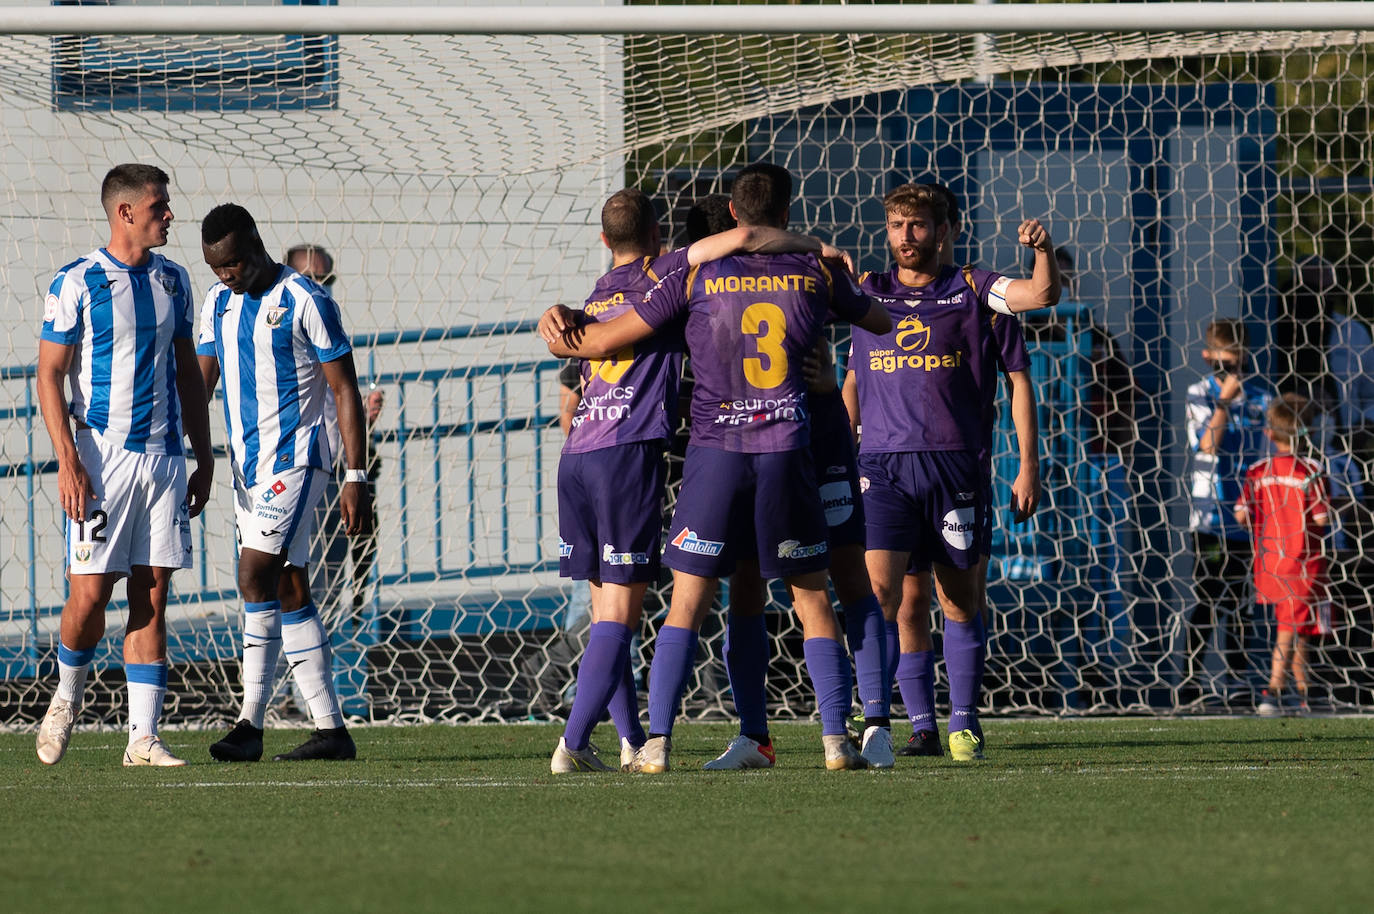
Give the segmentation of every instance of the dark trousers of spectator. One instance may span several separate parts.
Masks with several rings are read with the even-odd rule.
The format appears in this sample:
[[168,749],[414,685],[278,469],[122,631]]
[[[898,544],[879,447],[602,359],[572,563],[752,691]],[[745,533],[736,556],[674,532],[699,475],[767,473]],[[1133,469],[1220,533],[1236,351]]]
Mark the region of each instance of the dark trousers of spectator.
[[[378,546],[374,482],[367,483],[372,507],[371,527],[369,534],[351,538],[345,533],[339,506],[339,484],[336,478],[331,478],[316,510],[315,546],[312,550],[311,581],[311,595],[328,623],[350,617],[356,623],[361,621],[361,611],[376,558]],[[351,558],[351,575],[348,563]]]
[[1193,535],[1194,559],[1194,584],[1197,602],[1189,617],[1186,674],[1189,686],[1196,687],[1214,628],[1220,624],[1226,666],[1242,686],[1248,683],[1248,660],[1246,650],[1246,629],[1251,607],[1250,580],[1253,568],[1253,551],[1249,539],[1230,539],[1212,534],[1198,532]]

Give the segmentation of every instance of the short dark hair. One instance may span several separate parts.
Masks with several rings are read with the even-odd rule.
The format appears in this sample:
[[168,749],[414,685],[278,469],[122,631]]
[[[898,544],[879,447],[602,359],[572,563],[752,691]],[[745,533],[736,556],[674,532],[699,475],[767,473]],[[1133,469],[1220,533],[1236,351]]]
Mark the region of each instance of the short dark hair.
[[889,192],[883,199],[885,213],[890,214],[896,212],[905,215],[912,215],[919,210],[925,210],[937,225],[947,225],[951,224],[945,196],[933,185],[909,183],[900,186]]
[[738,225],[730,210],[730,196],[723,194],[712,194],[698,200],[690,209],[686,218],[686,230],[688,242],[692,243],[708,236],[734,228]]
[[151,184],[164,186],[170,183],[170,178],[164,170],[156,166],[136,163],[126,163],[111,168],[104,176],[101,187],[101,202],[108,215],[113,213],[113,208],[120,200],[133,194],[138,194]]
[[961,214],[958,197],[948,187],[941,183],[933,181],[923,182],[944,200],[946,208],[946,223],[952,228],[959,226]]
[[334,259],[326,249],[318,245],[306,243],[292,246],[283,255],[284,262],[293,268],[292,261],[301,256],[310,257],[317,254],[324,261],[325,275],[317,278],[322,285],[330,285],[334,281],[335,275]]
[[1208,324],[1206,331],[1205,340],[1209,348],[1227,350],[1244,350],[1248,343],[1248,332],[1245,322],[1238,319],[1217,319]]
[[757,162],[744,167],[733,181],[730,198],[739,223],[750,225],[769,225],[781,221],[786,217],[791,200],[793,185],[792,176],[785,168],[768,162]]
[[644,247],[650,243],[658,223],[657,215],[648,196],[638,189],[628,188],[615,192],[604,204],[601,213],[601,224],[608,246],[614,251]]
[[215,206],[207,213],[202,223],[202,243],[207,244],[215,244],[231,234],[238,233],[241,241],[257,237],[257,227],[251,214],[242,206],[232,203],[226,203]]

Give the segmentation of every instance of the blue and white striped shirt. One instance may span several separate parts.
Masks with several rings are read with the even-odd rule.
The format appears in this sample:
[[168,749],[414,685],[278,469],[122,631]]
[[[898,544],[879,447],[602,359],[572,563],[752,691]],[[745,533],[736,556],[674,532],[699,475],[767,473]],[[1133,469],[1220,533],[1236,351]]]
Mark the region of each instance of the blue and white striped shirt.
[[345,356],[353,350],[342,325],[338,306],[321,286],[283,265],[274,284],[259,297],[233,293],[220,282],[208,290],[202,309],[197,354],[215,356],[220,366],[230,453],[236,479],[250,488],[271,478],[272,474],[296,467],[331,468],[333,459],[325,425],[325,405],[329,390],[321,364]]
[[194,305],[187,270],[155,252],[142,267],[124,265],[102,248],[59,269],[46,296],[41,339],[75,348],[69,373],[72,396],[69,413],[100,433],[106,442],[139,453],[183,455],[182,434],[173,340],[193,338]]

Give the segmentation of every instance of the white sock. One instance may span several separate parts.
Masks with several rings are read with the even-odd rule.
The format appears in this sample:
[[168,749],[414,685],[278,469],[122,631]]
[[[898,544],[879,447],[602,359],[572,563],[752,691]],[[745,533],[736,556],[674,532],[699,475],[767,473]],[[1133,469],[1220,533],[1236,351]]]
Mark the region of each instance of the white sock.
[[263,727],[266,710],[275,686],[275,674],[282,647],[282,613],[278,600],[259,603],[245,603],[242,679],[244,698],[240,717],[259,729]]
[[59,640],[58,658],[59,680],[54,699],[70,702],[78,709],[83,705],[85,684],[96,651],[95,647],[79,650],[70,649]]
[[165,660],[149,664],[125,663],[129,708],[129,744],[145,737],[157,735],[157,727],[165,697],[167,677],[167,664]]
[[282,613],[282,639],[286,656],[292,675],[305,698],[317,729],[331,729],[343,726],[343,718],[332,674],[332,653],[328,637],[313,602],[299,610]]

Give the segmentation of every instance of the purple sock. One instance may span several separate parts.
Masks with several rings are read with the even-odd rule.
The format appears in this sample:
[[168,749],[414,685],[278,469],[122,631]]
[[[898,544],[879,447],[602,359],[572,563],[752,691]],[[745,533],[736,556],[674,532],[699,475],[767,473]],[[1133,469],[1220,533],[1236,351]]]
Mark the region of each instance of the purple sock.
[[876,597],[871,594],[861,600],[844,606],[846,636],[854,661],[860,701],[865,719],[884,719],[889,716],[892,677],[887,654],[886,624]]
[[650,732],[659,735],[671,735],[673,725],[687,681],[694,665],[698,636],[693,630],[664,624],[659,630],[649,676],[649,698]]
[[901,654],[897,667],[897,680],[914,732],[935,731],[934,700],[934,654],[932,650]]
[[739,617],[732,613],[728,616],[724,650],[724,659],[735,706],[740,722],[740,733],[757,736],[768,733],[766,678],[770,652],[769,638],[765,615]]
[[610,699],[608,710],[619,736],[629,740],[634,747],[642,746],[646,739],[639,715],[638,696],[634,681],[633,669],[632,642],[625,644],[626,660],[620,682]]
[[845,721],[850,709],[852,686],[849,661],[844,648],[839,642],[820,637],[806,639],[803,644],[805,661],[809,675],[812,681],[822,725],[822,734],[831,735],[846,733]]
[[951,709],[947,730],[952,733],[967,729],[980,733],[977,715],[977,708],[986,659],[985,626],[980,614],[973,622],[961,623],[946,619],[944,638],[944,655],[949,686]]
[[617,622],[598,622],[590,627],[587,645],[578,668],[576,694],[569,715],[564,735],[567,747],[573,750],[586,749],[592,730],[607,707],[612,694],[620,684],[628,657],[627,647],[632,636],[629,628]]
[[894,621],[884,621],[887,649],[887,654],[889,670],[895,678],[897,665],[900,654],[900,641],[898,631],[898,623]]

